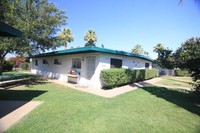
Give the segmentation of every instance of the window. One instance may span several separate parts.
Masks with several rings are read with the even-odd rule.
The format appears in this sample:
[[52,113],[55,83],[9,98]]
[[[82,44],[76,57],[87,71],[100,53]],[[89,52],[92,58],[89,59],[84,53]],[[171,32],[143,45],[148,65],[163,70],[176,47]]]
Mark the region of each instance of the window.
[[35,66],[38,66],[38,60],[35,60]]
[[61,63],[61,59],[54,59],[54,64],[59,65],[63,64]]
[[149,63],[145,63],[145,68],[149,68]]
[[72,68],[80,69],[81,67],[81,58],[73,58],[72,61]]
[[45,59],[43,59],[43,64],[48,64],[48,61]]
[[117,59],[111,58],[111,68],[121,68],[122,66],[122,60],[121,59]]

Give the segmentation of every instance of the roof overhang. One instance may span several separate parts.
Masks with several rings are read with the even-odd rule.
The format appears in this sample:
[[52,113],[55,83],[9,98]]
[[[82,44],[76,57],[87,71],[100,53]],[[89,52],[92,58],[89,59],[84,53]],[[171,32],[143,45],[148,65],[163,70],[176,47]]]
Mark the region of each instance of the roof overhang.
[[92,46],[86,46],[88,47],[83,47],[70,49],[57,51],[45,53],[32,56],[29,58],[36,58],[45,57],[56,56],[67,55],[74,54],[89,53],[96,52],[105,53],[117,55],[132,57],[134,57],[146,60],[153,62],[153,59],[152,59],[147,56],[142,55],[138,54],[130,53],[128,52],[115,50],[103,48]]
[[7,37],[21,37],[22,36],[22,32],[6,24],[2,22],[0,22],[0,36]]

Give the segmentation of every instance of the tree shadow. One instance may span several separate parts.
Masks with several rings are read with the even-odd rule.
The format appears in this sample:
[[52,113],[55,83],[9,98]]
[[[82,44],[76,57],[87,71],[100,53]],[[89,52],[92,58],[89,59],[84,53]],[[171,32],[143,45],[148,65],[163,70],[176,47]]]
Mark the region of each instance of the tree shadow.
[[48,91],[31,90],[0,90],[0,118],[4,117],[5,116],[15,110],[24,105],[30,101],[34,98],[47,92]]
[[48,91],[34,90],[0,90],[0,100],[21,100],[30,101],[34,98],[39,96],[40,95],[41,95],[46,92]]
[[4,85],[2,85],[0,86],[4,89],[8,89],[16,87],[23,85],[25,85],[27,87],[31,87],[35,85],[41,84],[45,84],[49,83],[46,78],[45,80],[43,77],[35,75],[26,75],[27,78],[31,78],[28,80],[18,82],[14,82],[8,83]]
[[192,91],[182,90],[177,89],[175,90],[163,87],[150,86],[148,87],[142,87],[142,89],[156,96],[157,97],[164,99],[167,101],[168,101],[191,112],[200,116],[200,97],[197,93]]

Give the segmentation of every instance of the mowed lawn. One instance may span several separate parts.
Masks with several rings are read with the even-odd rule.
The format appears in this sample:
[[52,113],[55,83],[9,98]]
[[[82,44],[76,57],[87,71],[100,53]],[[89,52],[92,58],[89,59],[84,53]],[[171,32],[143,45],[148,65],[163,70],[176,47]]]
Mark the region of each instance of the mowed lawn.
[[192,85],[190,83],[192,82],[192,78],[190,77],[182,77],[168,76],[162,76],[161,79],[162,80],[156,83],[156,84],[160,85],[164,85],[174,87],[178,87],[182,88],[180,87],[188,88],[192,88]]
[[23,86],[15,88],[17,90],[0,90],[0,100],[36,100],[43,101],[43,104],[35,109],[7,131],[8,132],[18,133],[55,132],[74,132],[97,133],[108,132],[106,133],[115,132],[138,132],[167,133],[171,132],[180,133],[196,133],[200,132],[200,99],[196,94],[192,92],[170,89],[159,87],[145,87],[116,97],[111,99],[105,98],[71,89],[63,86],[51,83],[44,83],[27,87]]

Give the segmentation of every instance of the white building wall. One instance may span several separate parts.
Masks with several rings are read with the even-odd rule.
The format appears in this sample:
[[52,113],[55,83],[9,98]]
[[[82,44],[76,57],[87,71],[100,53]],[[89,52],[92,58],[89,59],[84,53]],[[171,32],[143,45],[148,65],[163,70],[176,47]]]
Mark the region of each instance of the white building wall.
[[[81,74],[79,82],[79,85],[83,86],[87,86],[91,88],[100,89],[101,87],[100,74],[101,70],[108,69],[110,69],[110,62],[111,58],[121,59],[122,61],[122,67],[128,69],[145,69],[145,63],[149,63],[149,69],[153,68],[152,67],[152,63],[149,61],[133,57],[122,56],[118,55],[101,53],[88,53],[84,54],[77,54],[71,55],[55,56],[47,57],[33,58],[32,61],[32,67],[31,72],[35,74],[42,75],[43,75],[50,78],[54,78],[67,81],[68,79],[67,75],[68,71],[73,70],[72,67],[72,58],[81,58],[81,69],[76,69],[77,72],[78,70]],[[87,63],[87,57],[95,57],[95,71],[93,76],[89,80],[87,77],[87,66],[86,61]],[[61,65],[57,65],[53,64],[54,60],[55,59],[61,59],[62,63]],[[50,63],[48,64],[43,64],[41,60],[45,59]],[[38,66],[35,66],[34,62],[37,58],[38,62]]]
[[[86,68],[86,61],[87,57],[95,57],[95,69],[98,65],[99,59],[99,53],[89,53],[85,54],[77,54],[71,55],[55,56],[47,57],[33,58],[31,61],[31,71],[33,74],[42,75],[49,78],[53,78],[66,81],[68,80],[68,76],[67,75],[69,71],[74,70],[78,71],[81,75],[80,77],[79,84],[82,86],[88,86],[94,88],[100,88],[100,87],[96,85],[98,84],[96,78],[97,78],[96,69],[94,75],[90,78],[92,79],[88,79],[86,74],[87,69]],[[81,58],[81,69],[73,69],[72,66],[72,59],[74,58]],[[62,63],[61,65],[55,65],[54,63],[54,59],[61,59]],[[48,62],[48,64],[43,64],[43,59],[46,59]],[[38,66],[35,66],[35,60],[38,60]]]
[[145,63],[149,63],[149,69],[152,69],[152,62],[145,60],[133,57],[130,57],[111,54],[101,54],[100,59],[100,64],[99,68],[104,69],[109,69],[110,67],[110,62],[111,58],[120,59],[122,60],[122,68],[131,69],[145,69]]

